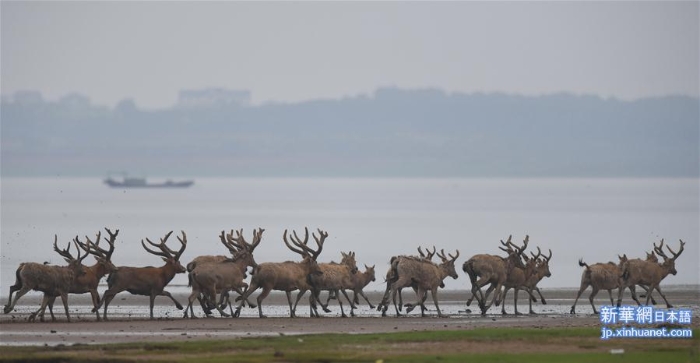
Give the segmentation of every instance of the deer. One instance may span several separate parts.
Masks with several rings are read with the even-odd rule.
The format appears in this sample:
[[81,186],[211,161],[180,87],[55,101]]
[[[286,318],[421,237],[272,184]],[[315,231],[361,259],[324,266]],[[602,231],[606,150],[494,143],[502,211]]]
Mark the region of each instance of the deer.
[[597,294],[599,290],[607,290],[611,301],[612,306],[614,303],[611,289],[620,288],[621,284],[621,267],[627,260],[626,254],[622,256],[617,255],[620,261],[618,265],[612,262],[604,263],[598,263],[591,265],[586,264],[583,259],[579,259],[579,266],[586,268],[582,274],[580,288],[576,298],[570,310],[570,314],[575,314],[575,306],[582,293],[590,286],[593,288],[589,298],[590,303],[593,309],[593,313],[597,315],[598,313],[595,307],[594,298]]
[[[270,294],[270,290],[285,291],[290,311],[290,317],[296,317],[294,306],[292,303],[291,292],[297,290],[301,291],[297,296],[297,303],[304,293],[312,288],[309,283],[309,275],[323,274],[317,263],[317,259],[321,252],[328,233],[318,229],[318,237],[313,233],[317,248],[313,249],[307,245],[309,236],[308,228],[305,228],[305,237],[303,242],[293,230],[290,243],[287,238],[288,231],[284,230],[283,240],[288,249],[302,256],[302,261],[298,262],[287,261],[283,262],[271,262],[258,264],[254,269],[249,287],[242,296],[235,299],[240,302],[233,316],[239,316],[241,308],[245,300],[258,288],[262,288],[262,292],[257,297],[257,305],[260,319],[267,316],[263,314],[261,302]],[[313,306],[309,308],[313,311]]]
[[[192,287],[192,277],[191,272],[198,266],[203,264],[223,262],[232,259],[224,255],[203,255],[196,257],[186,265],[188,276],[188,287]],[[233,245],[231,240],[234,232],[232,229],[231,232],[227,234],[223,230],[219,236],[221,242],[229,251],[231,255],[235,255],[239,248]],[[212,310],[207,303],[206,305],[201,293],[197,297],[197,298],[206,316],[211,315]],[[188,312],[185,308],[184,318],[188,316]],[[226,292],[225,296],[230,307],[230,302],[228,302],[228,295]],[[246,276],[244,273],[244,279]],[[209,302],[213,304],[215,302]],[[255,307],[253,304],[251,307]]]
[[212,303],[216,303],[216,293],[220,291],[221,297],[215,307],[222,316],[230,316],[223,311],[225,297],[232,316],[233,312],[228,296],[228,290],[235,290],[239,295],[243,295],[243,290],[249,286],[244,282],[248,266],[255,268],[257,264],[253,257],[253,251],[260,243],[264,229],[253,230],[253,238],[252,243],[248,243],[243,236],[243,230],[236,231],[237,237],[233,237],[233,231],[224,238],[224,232],[221,233],[221,242],[231,251],[232,257],[219,262],[201,263],[195,266],[189,275],[192,288],[192,292],[188,299],[188,305],[185,310],[184,318],[188,316],[188,308],[191,318],[195,318],[192,306],[193,301],[202,294]]
[[[105,229],[110,238],[104,237],[104,240],[109,244],[109,249],[104,249],[99,246],[101,238],[101,233],[99,230],[94,243],[86,236],[86,243],[81,242],[77,235],[73,241],[78,246],[87,254],[92,254],[96,261],[95,265],[85,267],[85,274],[77,277],[69,293],[78,294],[90,293],[93,303],[93,308],[99,304],[100,298],[97,289],[100,281],[103,277],[116,271],[116,267],[111,261],[111,257],[114,251],[114,243],[119,232],[118,228],[114,233],[106,227]],[[56,297],[54,296],[49,299],[48,307],[53,322],[55,319],[52,308]],[[100,314],[96,311],[96,319],[100,322]],[[43,316],[41,318],[43,322]]]
[[[429,262],[410,263],[408,259],[397,260],[392,268],[396,270],[398,278],[392,285],[392,293],[395,293],[399,287],[404,287],[417,285],[418,290],[416,303],[406,305],[406,313],[411,312],[415,306],[422,306],[428,291],[430,291],[439,317],[444,317],[439,307],[437,291],[440,286],[444,286],[442,281],[448,276],[454,279],[458,278],[454,264],[459,255],[459,250],[456,250],[456,255],[448,254],[449,258],[445,255],[444,249],[436,255],[443,261],[440,265]],[[421,310],[421,316],[425,316],[423,308]],[[397,317],[400,312],[396,309]]]
[[535,271],[525,283],[525,287],[528,291],[531,298],[529,300],[529,314],[537,314],[532,309],[532,302],[537,300],[534,296],[533,291],[537,292],[543,305],[548,303],[546,301],[537,285],[544,277],[551,277],[551,273],[549,267],[549,262],[552,256],[552,252],[549,248],[549,255],[547,256],[542,255],[539,246],[538,248],[538,254],[534,255],[531,251],[532,258],[536,260],[536,264]]
[[[16,280],[15,284],[11,286],[7,304],[4,308],[4,313],[6,314],[12,311],[19,299],[31,290],[43,292],[44,294],[40,309],[29,317],[29,321],[33,321],[38,313],[41,313],[40,318],[43,322],[43,314],[51,296],[60,296],[64,306],[67,319],[70,323],[70,316],[68,306],[68,295],[77,277],[79,277],[85,274],[85,267],[81,264],[88,254],[81,256],[80,251],[77,251],[77,258],[70,253],[71,245],[69,241],[67,248],[62,250],[57,247],[57,235],[55,235],[53,247],[55,251],[65,259],[69,266],[55,266],[29,262],[21,263],[16,270]],[[13,301],[12,296],[14,292],[17,292]]]
[[[325,312],[330,312],[326,303],[325,305],[321,302],[319,297],[320,291],[325,290],[329,291],[329,295],[335,292],[341,311],[341,317],[347,317],[344,311],[342,301],[338,295],[341,290],[352,309],[356,309],[354,303],[348,296],[345,289],[354,288],[354,282],[353,277],[358,271],[354,252],[345,253],[341,251],[342,259],[340,263],[330,262],[332,263],[321,263],[317,265],[323,274],[313,275],[309,275],[309,282],[312,287],[310,299],[310,304],[315,307],[315,302],[319,303]],[[317,310],[315,308],[313,316],[319,317]]]
[[655,290],[661,295],[668,308],[672,307],[659,287],[660,282],[669,274],[676,275],[675,261],[680,256],[684,249],[685,242],[680,240],[680,247],[677,254],[667,245],[666,246],[672,257],[668,257],[663,251],[663,239],[659,247],[654,244],[654,252],[663,258],[664,262],[660,264],[649,261],[635,260],[628,260],[622,266],[622,279],[620,289],[618,293],[617,306],[621,306],[622,295],[625,288],[629,288],[634,299],[641,306],[636,296],[635,285],[647,285],[649,288],[646,299],[645,305],[649,304],[652,292]]
[[[359,301],[358,295],[363,297],[368,304],[371,309],[374,309],[375,307],[369,300],[367,296],[364,294],[363,289],[371,282],[376,281],[375,274],[375,265],[370,267],[365,264],[365,272],[358,272],[352,275],[353,304],[358,305]],[[329,293],[326,303],[326,307],[331,298],[339,298],[336,292],[335,296]],[[350,314],[353,318],[355,315],[354,310],[357,308],[351,306],[351,310]]]
[[[525,268],[521,268],[516,266],[508,273],[506,280],[503,284],[503,290],[501,293],[501,311],[502,315],[508,315],[505,309],[507,292],[512,288],[514,290],[514,315],[523,315],[518,310],[517,299],[518,301],[518,292],[523,288],[527,281],[534,274],[536,265],[536,259],[529,259],[526,255],[522,257],[525,261]],[[528,295],[528,299],[531,303],[532,299]]]
[[108,287],[99,305],[93,309],[94,313],[104,304],[103,320],[108,320],[107,313],[109,304],[116,294],[125,291],[135,295],[150,296],[150,320],[154,319],[153,311],[155,296],[165,296],[171,299],[180,311],[184,308],[169,292],[164,289],[177,273],[183,273],[187,270],[182,265],[179,260],[187,245],[187,238],[185,232],[181,231],[182,237],[176,236],[181,246],[177,252],[170,249],[165,243],[173,231],[169,231],[164,237],[160,239],[160,243],[155,243],[146,238],[149,245],[159,250],[150,249],[141,239],[141,246],[149,253],[162,258],[165,263],[162,267],[127,267],[121,266],[107,278]]
[[[471,290],[472,296],[467,300],[466,305],[469,306],[474,298],[476,298],[481,310],[483,316],[493,303],[497,306],[502,302],[500,290],[507,279],[510,272],[516,267],[525,269],[525,265],[522,263],[521,256],[529,242],[529,236],[526,237],[521,248],[516,246],[511,242],[512,236],[511,234],[505,242],[500,242],[508,248],[498,247],[502,250],[508,253],[507,257],[502,257],[497,255],[483,254],[478,254],[473,256],[464,263],[462,269],[469,275],[472,287]],[[491,302],[486,306],[489,295],[494,290],[496,291]],[[480,289],[487,284],[491,284],[485,294]]]
[[[390,267],[385,277],[386,287],[384,295],[377,308],[377,310],[382,312],[382,316],[386,316],[386,312],[388,308],[388,303],[390,295],[395,308],[402,312],[403,305],[402,292],[403,287],[399,288],[396,293],[391,294],[391,285],[399,278],[394,268]],[[419,253],[419,256],[410,256],[400,255],[391,257],[390,262],[390,266],[394,266],[399,260],[405,258],[411,260],[428,262],[432,262],[432,258],[436,252],[436,247],[433,245],[433,252],[427,247],[425,254],[422,250],[420,246],[417,249]],[[417,286],[411,286],[416,294],[418,293]],[[423,312],[427,310],[423,304],[420,305]],[[398,293],[399,302],[397,306],[396,299]]]

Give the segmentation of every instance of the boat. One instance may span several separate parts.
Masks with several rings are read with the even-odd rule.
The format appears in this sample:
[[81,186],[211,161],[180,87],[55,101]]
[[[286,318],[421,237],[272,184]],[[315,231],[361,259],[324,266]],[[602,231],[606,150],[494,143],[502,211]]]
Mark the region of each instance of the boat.
[[124,175],[119,179],[110,176],[105,179],[104,183],[113,188],[184,188],[192,186],[195,182],[193,180],[173,181],[169,179],[164,182],[158,183],[149,183],[145,177],[131,177]]

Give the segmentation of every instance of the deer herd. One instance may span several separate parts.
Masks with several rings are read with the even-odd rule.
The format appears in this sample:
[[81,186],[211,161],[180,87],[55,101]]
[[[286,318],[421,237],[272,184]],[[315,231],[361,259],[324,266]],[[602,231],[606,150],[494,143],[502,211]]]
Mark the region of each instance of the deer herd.
[[[165,288],[178,273],[187,273],[191,293],[187,300],[184,317],[195,318],[193,304],[196,299],[207,317],[216,309],[221,316],[238,317],[243,306],[257,307],[259,317],[264,318],[262,303],[272,290],[285,292],[291,317],[296,317],[296,306],[308,290],[310,316],[319,317],[318,305],[328,314],[330,299],[337,299],[342,317],[347,317],[341,297],[345,298],[353,317],[361,296],[373,310],[375,308],[362,290],[375,279],[375,267],[364,265],[365,272],[358,269],[354,252],[341,252],[341,262],[318,262],[329,233],[319,229],[311,234],[315,244],[309,244],[309,231],[306,227],[302,239],[296,231],[284,231],[282,238],[285,246],[300,257],[297,261],[257,263],[253,256],[265,230],[261,228],[254,230],[251,242],[246,241],[242,230],[222,231],[218,238],[229,254],[198,256],[185,266],[179,261],[187,245],[187,236],[184,231],[177,237],[179,248],[174,250],[166,244],[173,231],[169,232],[157,243],[147,238],[140,243],[148,253],[161,257],[165,264],[159,267],[141,267],[115,266],[111,261],[118,232],[105,228],[106,236],[98,231],[93,242],[87,235],[84,243],[76,236],[64,249],[58,248],[58,236],[54,237],[53,248],[69,265],[59,266],[28,262],[20,264],[16,271],[16,282],[11,288],[4,314],[12,312],[18,300],[30,290],[43,292],[41,307],[28,317],[31,322],[38,316],[43,322],[46,306],[54,322],[53,304],[60,295],[69,322],[68,295],[90,293],[97,320],[107,320],[108,305],[119,292],[126,292],[150,297],[150,319],[154,318],[153,311],[155,296],[169,297],[179,310],[184,308]],[[534,314],[532,303],[538,301],[535,292],[543,305],[546,301],[537,285],[543,278],[551,276],[549,265],[552,255],[551,249],[544,255],[539,247],[527,253],[529,235],[518,246],[510,237],[498,247],[505,255],[477,254],[466,260],[461,267],[471,281],[471,295],[465,303],[468,307],[475,299],[483,316],[492,305],[501,305],[501,313],[506,315],[505,302],[508,291],[512,289],[514,311],[518,316],[518,297],[520,289],[527,293],[530,314]],[[418,255],[391,256],[385,279],[386,286],[384,294],[376,309],[385,317],[391,300],[397,317],[405,307],[406,314],[419,306],[423,317],[428,309],[424,304],[430,292],[438,316],[443,316],[438,303],[438,292],[447,277],[458,279],[455,263],[460,254],[418,247]],[[669,274],[676,275],[675,261],[683,251],[685,243],[681,240],[677,254],[669,245],[665,246],[670,256],[665,253],[663,238],[644,259],[629,259],[626,255],[618,256],[619,262],[588,264],[581,260],[577,263],[584,268],[579,291],[569,313],[574,314],[577,301],[584,291],[591,285],[590,302],[595,315],[594,297],[601,290],[607,290],[613,305],[612,289],[618,289],[617,306],[620,306],[625,289],[629,289],[634,301],[641,305],[636,293],[637,285],[647,292],[645,304],[656,303],[652,296],[655,290],[668,307],[672,307],[658,285]],[[402,290],[409,287],[415,291],[416,302],[403,304]],[[107,288],[101,299],[97,290],[100,280],[106,275]],[[94,256],[95,264],[87,267],[83,262],[88,255]],[[324,304],[321,298],[322,290],[328,293]],[[252,302],[251,295],[258,290],[262,290]],[[74,256],[70,250],[73,245],[76,252]],[[99,310],[103,305],[104,309],[101,318]],[[440,261],[432,261],[436,255]]]

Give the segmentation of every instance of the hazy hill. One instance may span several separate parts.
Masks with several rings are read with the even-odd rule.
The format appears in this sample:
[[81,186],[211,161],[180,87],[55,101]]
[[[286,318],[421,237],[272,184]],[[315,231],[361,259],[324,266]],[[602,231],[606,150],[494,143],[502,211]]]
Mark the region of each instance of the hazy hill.
[[[91,105],[89,99],[79,95],[70,95],[58,102],[46,102],[36,93],[17,94],[3,99],[0,111],[2,139],[2,175],[79,175],[102,176],[111,171],[125,171],[153,176],[417,176],[426,177],[449,176],[699,176],[700,101],[696,98],[680,97],[649,98],[630,102],[564,94],[530,97],[499,94],[447,94],[438,90],[416,90],[380,89],[373,96],[307,102],[295,104],[272,104],[252,107],[245,102],[199,102],[156,111],[142,111],[127,99],[113,109]],[[229,97],[244,99],[249,96],[244,92]]]

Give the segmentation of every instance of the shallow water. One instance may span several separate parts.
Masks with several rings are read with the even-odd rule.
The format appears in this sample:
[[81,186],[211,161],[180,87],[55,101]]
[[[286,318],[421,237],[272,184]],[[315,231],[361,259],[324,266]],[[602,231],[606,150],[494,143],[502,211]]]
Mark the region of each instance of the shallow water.
[[[700,284],[700,241],[699,183],[697,179],[310,179],[266,178],[235,179],[198,178],[192,188],[179,190],[157,189],[113,189],[103,185],[98,178],[54,178],[1,178],[2,204],[0,239],[0,291],[4,293],[13,282],[15,268],[23,261],[65,263],[51,248],[56,234],[62,247],[75,236],[92,236],[104,227],[120,230],[113,259],[117,265],[141,266],[162,264],[160,258],[146,253],[139,243],[143,238],[158,239],[168,231],[186,231],[189,243],[182,259],[185,263],[198,255],[226,253],[217,236],[221,231],[242,228],[249,241],[254,227],[266,228],[262,242],[255,252],[257,262],[298,260],[299,256],[285,248],[281,236],[285,229],[321,228],[329,232],[320,261],[339,260],[340,251],[356,251],[358,264],[376,265],[377,281],[368,286],[368,290],[380,290],[390,257],[399,254],[416,254],[416,247],[436,246],[448,253],[461,252],[457,261],[459,280],[445,279],[447,289],[466,289],[469,283],[461,270],[461,264],[476,253],[501,254],[499,241],[511,234],[517,244],[529,233],[531,251],[552,249],[553,255],[550,266],[553,276],[540,282],[541,287],[578,287],[581,274],[578,258],[590,263],[616,260],[618,253],[640,258],[662,237],[676,251],[679,238],[689,242],[677,262],[678,275],[666,277],[667,284]],[[186,275],[180,274],[171,283],[177,285],[186,285]],[[168,245],[178,247],[177,239],[172,235]]]

